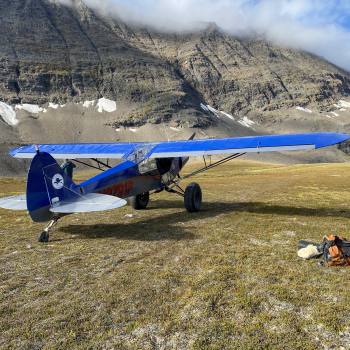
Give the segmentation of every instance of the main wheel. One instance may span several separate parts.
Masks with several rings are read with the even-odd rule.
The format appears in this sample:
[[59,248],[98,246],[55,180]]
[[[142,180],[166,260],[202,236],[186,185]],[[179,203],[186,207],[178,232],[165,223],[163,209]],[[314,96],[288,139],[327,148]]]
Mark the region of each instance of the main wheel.
[[45,243],[47,243],[49,240],[49,233],[45,231],[44,231],[39,235],[38,240],[38,242]]
[[149,192],[145,192],[145,193],[140,194],[131,198],[130,200],[130,204],[132,207],[133,208],[137,210],[141,210],[146,209],[149,202]]
[[202,192],[200,187],[199,184],[195,183],[191,183],[186,187],[184,197],[184,205],[188,212],[197,212],[200,210],[202,201]]

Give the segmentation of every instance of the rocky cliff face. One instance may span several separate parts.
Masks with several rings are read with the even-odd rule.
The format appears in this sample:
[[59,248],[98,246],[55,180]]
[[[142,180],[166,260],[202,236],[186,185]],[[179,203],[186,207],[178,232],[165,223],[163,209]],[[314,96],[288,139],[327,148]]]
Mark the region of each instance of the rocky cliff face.
[[[111,18],[102,17],[77,0],[73,7],[66,7],[52,0],[0,0],[0,116],[0,144],[39,142],[135,140],[166,137],[185,138],[184,128],[198,128],[203,137],[297,131],[349,131],[350,103],[344,100],[350,93],[350,74],[322,59],[308,53],[272,45],[261,38],[238,38],[224,33],[214,24],[202,32],[182,34],[157,33],[145,28],[137,28]],[[98,113],[95,107],[98,99],[110,100],[118,106]],[[168,133],[158,135],[163,125],[167,125]],[[146,128],[155,124],[156,132]],[[138,133],[135,127],[142,127],[144,131]]]
[[261,114],[285,107],[314,105],[319,109],[325,109],[341,96],[350,94],[350,74],[317,57],[304,52],[274,46],[257,38],[237,38],[223,33],[214,24],[201,33],[177,35],[155,33],[149,30],[132,27],[109,18],[102,18],[88,8],[79,0],[72,9],[47,0],[0,0],[0,97],[2,101],[13,104],[20,103],[43,104],[49,102],[83,101],[106,97],[116,101],[125,101],[134,107],[122,120],[125,124],[152,122],[187,116],[200,117],[204,112],[200,107],[201,101],[235,115],[245,115],[250,112]]

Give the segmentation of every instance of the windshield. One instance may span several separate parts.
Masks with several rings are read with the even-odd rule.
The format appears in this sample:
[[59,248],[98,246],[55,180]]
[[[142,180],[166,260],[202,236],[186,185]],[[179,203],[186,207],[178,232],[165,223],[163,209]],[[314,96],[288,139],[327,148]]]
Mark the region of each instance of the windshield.
[[154,148],[155,144],[140,144],[142,145],[135,146],[134,150],[126,157],[126,159],[133,162],[137,164],[141,163],[146,158],[153,148]]

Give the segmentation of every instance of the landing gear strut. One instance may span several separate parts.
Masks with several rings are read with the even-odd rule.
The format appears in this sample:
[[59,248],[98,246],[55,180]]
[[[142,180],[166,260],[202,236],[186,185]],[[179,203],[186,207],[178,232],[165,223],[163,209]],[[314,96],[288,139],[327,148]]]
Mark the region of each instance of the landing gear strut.
[[56,218],[52,220],[51,221],[44,230],[39,236],[38,238],[38,242],[43,243],[47,243],[49,240],[49,233],[57,223],[58,222],[58,218]]
[[184,198],[184,205],[188,212],[192,213],[200,211],[201,206],[202,202],[202,192],[200,186],[196,183],[192,183],[188,185],[184,191],[179,185],[180,182],[191,177],[199,174],[214,168],[218,166],[240,157],[246,153],[236,153],[212,163],[210,157],[210,163],[208,164],[204,155],[203,157],[204,165],[201,169],[196,170],[191,173],[181,177],[178,173],[177,179],[173,179],[169,184],[164,184],[164,190],[170,193],[174,193]]

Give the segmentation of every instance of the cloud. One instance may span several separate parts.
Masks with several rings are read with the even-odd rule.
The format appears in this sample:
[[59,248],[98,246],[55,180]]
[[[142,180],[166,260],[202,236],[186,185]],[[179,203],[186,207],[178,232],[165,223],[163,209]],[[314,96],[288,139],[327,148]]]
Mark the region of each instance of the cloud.
[[83,0],[87,5],[104,14],[111,15],[121,19],[124,21],[152,27],[162,31],[188,31],[202,28],[209,22],[214,22],[225,31],[235,35],[257,33],[278,44],[305,50],[319,55],[350,71],[350,2],[346,0],[334,0],[330,1],[320,0],[132,0]]

